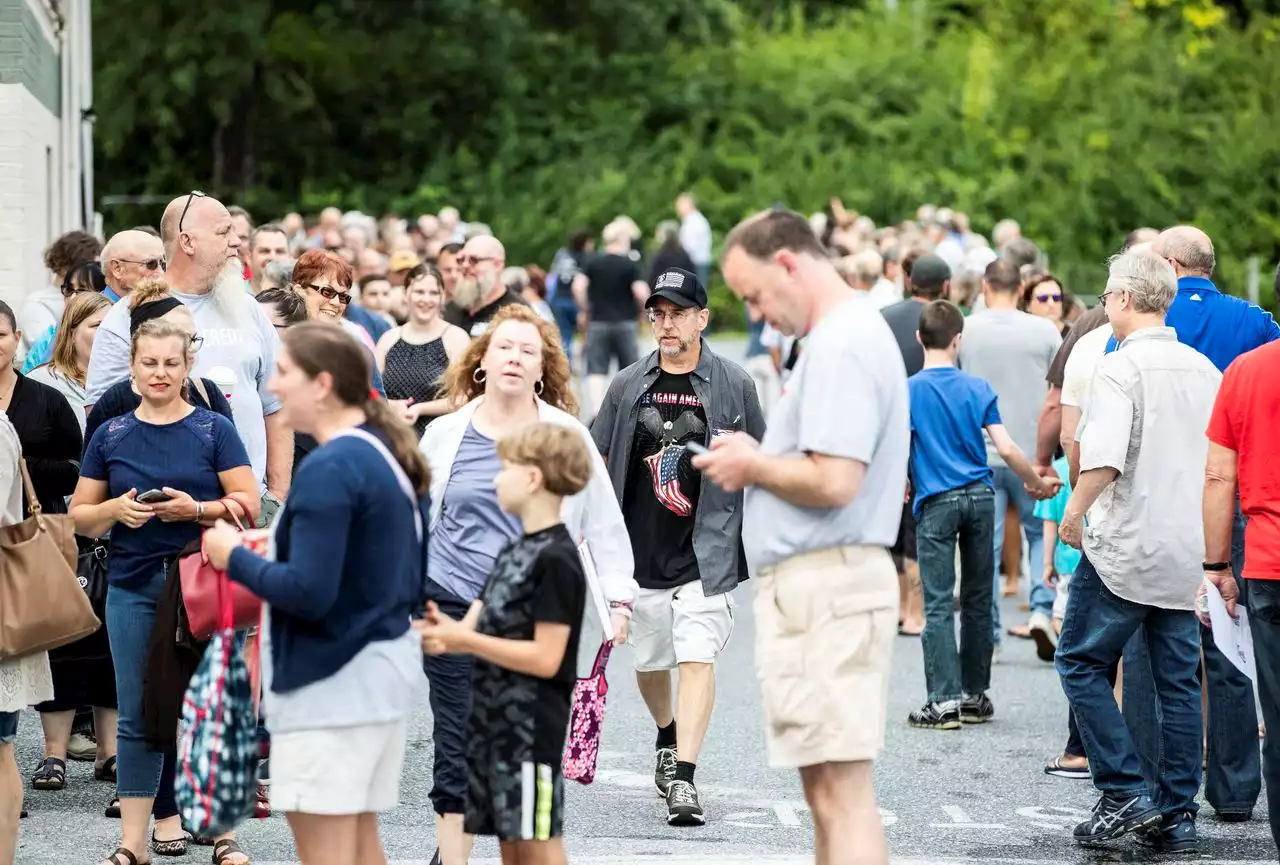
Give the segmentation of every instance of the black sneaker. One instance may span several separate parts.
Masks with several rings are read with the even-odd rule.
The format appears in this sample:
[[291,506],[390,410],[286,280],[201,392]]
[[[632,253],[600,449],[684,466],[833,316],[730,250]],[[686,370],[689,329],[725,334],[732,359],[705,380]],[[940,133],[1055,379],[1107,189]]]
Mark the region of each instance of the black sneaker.
[[1090,818],[1076,826],[1073,835],[1080,844],[1087,844],[1116,839],[1127,833],[1141,828],[1158,824],[1161,820],[1161,813],[1149,796],[1144,794],[1124,799],[1118,799],[1103,795],[1095,806]]
[[675,750],[671,748],[659,748],[656,753],[656,762],[654,774],[655,784],[661,797],[667,797],[669,788],[675,776],[677,760],[677,755]]
[[994,716],[994,707],[985,692],[977,695],[963,695],[960,704],[959,712],[961,722],[967,724],[980,724],[991,720]]
[[439,849],[437,847],[430,862],[430,865],[442,865],[442,862]]
[[1135,836],[1138,843],[1157,852],[1174,854],[1198,852],[1198,838],[1194,818],[1188,811],[1183,813],[1166,817],[1161,822],[1136,831]]
[[697,792],[693,783],[681,780],[671,780],[666,797],[668,808],[668,824],[674,826],[701,826],[705,824],[705,815],[700,805]]
[[908,723],[910,727],[925,729],[950,730],[961,729],[961,717],[959,705],[953,701],[943,704],[931,701],[927,703],[919,710],[910,713],[908,717]]

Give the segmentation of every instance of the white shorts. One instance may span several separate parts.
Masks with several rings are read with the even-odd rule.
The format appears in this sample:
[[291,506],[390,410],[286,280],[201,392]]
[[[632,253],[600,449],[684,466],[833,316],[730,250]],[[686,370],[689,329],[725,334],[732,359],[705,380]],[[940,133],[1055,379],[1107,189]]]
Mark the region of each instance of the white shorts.
[[387,811],[397,806],[407,738],[407,719],[390,723],[276,734],[271,737],[271,806],[282,811],[319,815],[350,815]]
[[635,670],[643,672],[675,669],[681,662],[713,663],[727,645],[733,630],[733,605],[730,593],[705,597],[700,581],[696,580],[673,589],[640,589],[634,607],[629,630],[628,645],[633,649]]

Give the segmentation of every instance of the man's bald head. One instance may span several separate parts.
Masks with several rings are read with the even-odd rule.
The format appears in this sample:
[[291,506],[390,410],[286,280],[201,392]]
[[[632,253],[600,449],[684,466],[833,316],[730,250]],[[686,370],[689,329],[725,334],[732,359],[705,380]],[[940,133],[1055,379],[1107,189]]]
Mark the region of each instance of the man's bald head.
[[216,199],[205,195],[191,194],[174,199],[166,208],[161,221],[161,236],[169,267],[171,282],[176,289],[199,293],[209,290],[214,280],[230,259],[237,258],[241,240],[233,229],[233,220],[227,208]]
[[1215,267],[1215,256],[1212,242],[1208,235],[1194,226],[1185,225],[1170,228],[1162,232],[1153,244],[1153,249],[1172,263],[1179,276],[1195,276],[1211,278]]
[[474,310],[497,299],[506,290],[500,277],[505,261],[505,248],[494,236],[485,235],[470,238],[459,254],[460,277],[455,287],[454,301],[463,309]]
[[495,266],[500,270],[505,260],[505,247],[496,237],[484,235],[471,238],[465,245],[462,254],[466,256],[473,256],[484,259],[491,259],[495,262]]
[[106,283],[118,294],[127,294],[142,278],[159,276],[164,270],[165,248],[159,237],[141,230],[132,229],[115,233],[103,248],[101,259]]

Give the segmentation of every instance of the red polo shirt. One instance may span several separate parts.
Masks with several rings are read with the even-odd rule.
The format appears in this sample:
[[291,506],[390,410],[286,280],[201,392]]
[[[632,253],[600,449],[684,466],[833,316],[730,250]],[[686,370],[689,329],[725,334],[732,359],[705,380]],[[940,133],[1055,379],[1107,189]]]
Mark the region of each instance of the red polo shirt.
[[1238,482],[1242,511],[1249,520],[1246,536],[1246,555],[1245,576],[1250,579],[1280,579],[1280,462],[1275,455],[1275,436],[1280,427],[1280,360],[1280,341],[1275,341],[1242,355],[1229,366],[1224,375],[1207,432],[1209,440],[1238,453]]

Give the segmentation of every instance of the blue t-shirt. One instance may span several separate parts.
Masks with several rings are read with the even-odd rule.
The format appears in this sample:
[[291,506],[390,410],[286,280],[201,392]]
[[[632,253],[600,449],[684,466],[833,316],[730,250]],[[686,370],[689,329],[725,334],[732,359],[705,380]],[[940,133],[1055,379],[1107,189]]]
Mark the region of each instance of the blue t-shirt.
[[[185,419],[161,426],[140,421],[134,412],[113,419],[99,427],[86,447],[80,476],[108,482],[108,496],[114,499],[135,488],[139,494],[166,486],[190,494],[196,501],[213,502],[224,495],[218,473],[251,463],[233,424],[223,416],[197,407]],[[194,521],[166,523],[154,517],[135,530],[118,523],[112,529],[108,574],[109,584],[135,589],[161,577],[164,560],[179,553],[187,544],[201,536],[201,526]]]
[[468,425],[452,464],[449,480],[444,492],[440,515],[429,539],[428,575],[431,580],[467,603],[478,598],[492,570],[497,555],[508,541],[523,534],[521,523],[517,518],[503,512],[498,504],[494,481],[501,468],[496,443]]
[[[1053,467],[1064,483],[1054,497],[1036,503],[1034,516],[1039,519],[1061,523],[1072,491],[1069,479],[1069,465],[1066,457],[1061,457],[1053,462]],[[1054,569],[1061,576],[1069,576],[1073,574],[1082,556],[1082,552],[1054,538]]]
[[993,473],[989,466],[983,431],[986,426],[1001,423],[995,391],[986,380],[952,367],[935,367],[923,369],[908,379],[912,436],[910,462],[910,473],[914,491],[913,511],[919,519],[922,503],[929,497],[980,482],[991,485]]

